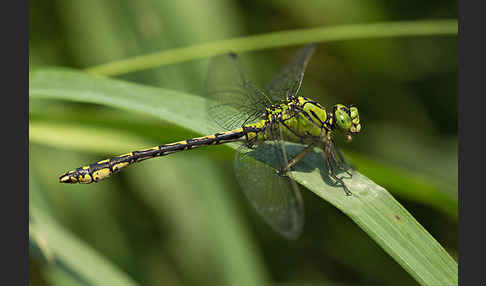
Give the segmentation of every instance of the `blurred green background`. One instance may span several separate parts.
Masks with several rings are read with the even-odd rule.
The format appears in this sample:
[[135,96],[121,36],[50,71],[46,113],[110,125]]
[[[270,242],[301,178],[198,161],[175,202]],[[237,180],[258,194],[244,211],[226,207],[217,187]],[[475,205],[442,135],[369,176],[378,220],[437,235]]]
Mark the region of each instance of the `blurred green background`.
[[[266,280],[276,285],[418,285],[406,272],[357,226],[337,209],[303,189],[306,211],[306,222],[303,235],[296,241],[289,241],[273,232],[253,210],[238,186],[232,169],[233,151],[223,146],[199,149],[145,162],[99,184],[68,186],[59,184],[56,177],[64,171],[139,147],[149,147],[198,135],[160,120],[92,104],[30,100],[30,124],[37,127],[62,125],[72,130],[94,134],[108,146],[113,139],[112,149],[52,143],[56,139],[29,141],[29,201],[54,219],[52,233],[60,232],[60,239],[72,239],[83,249],[99,258],[92,261],[82,253],[67,253],[84,267],[98,267],[96,263],[110,266],[127,279],[143,285],[256,285]],[[448,36],[430,36],[346,41],[319,44],[306,72],[301,93],[329,106],[336,103],[357,104],[364,129],[360,135],[341,149],[359,171],[391,192],[455,259],[457,252],[457,38]],[[158,51],[229,38],[299,28],[392,21],[457,18],[457,2],[448,0],[422,1],[324,0],[297,1],[281,0],[254,1],[192,0],[166,1],[118,1],[112,0],[60,1],[30,1],[30,69],[59,66],[82,69],[109,62]],[[118,76],[119,79],[203,96],[207,64],[206,59],[185,62]],[[52,262],[48,245],[42,242],[42,231],[31,221],[31,232],[36,233],[30,256],[30,285],[90,285],[69,266]],[[299,46],[242,53],[242,61],[252,79],[261,86],[292,58]]]

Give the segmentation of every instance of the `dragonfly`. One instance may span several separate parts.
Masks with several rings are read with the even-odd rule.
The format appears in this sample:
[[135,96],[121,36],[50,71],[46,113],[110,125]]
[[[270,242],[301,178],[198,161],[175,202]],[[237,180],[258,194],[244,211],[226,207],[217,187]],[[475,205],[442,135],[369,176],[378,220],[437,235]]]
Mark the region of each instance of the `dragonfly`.
[[[66,172],[59,177],[59,182],[73,184],[78,183],[87,184],[103,180],[118,172],[123,168],[138,162],[200,147],[235,142],[241,143],[235,155],[234,166],[237,180],[248,199],[256,210],[275,231],[290,239],[296,239],[302,232],[304,221],[304,205],[297,183],[288,175],[309,152],[316,149],[322,155],[330,178],[337,184],[341,185],[346,196],[352,194],[338,174],[338,169],[352,176],[342,155],[333,139],[334,134],[340,132],[348,143],[361,129],[358,107],[352,105],[336,104],[331,109],[327,109],[316,101],[299,95],[304,73],[310,58],[314,52],[316,43],[301,48],[293,60],[288,64],[262,89],[258,88],[246,75],[237,55],[233,53],[214,57],[210,60],[206,83],[207,113],[218,126],[225,131],[214,134],[162,145],[147,149],[134,151],[107,159]],[[261,162],[262,154],[272,159],[276,168]],[[300,148],[290,150],[287,142],[296,143]]]

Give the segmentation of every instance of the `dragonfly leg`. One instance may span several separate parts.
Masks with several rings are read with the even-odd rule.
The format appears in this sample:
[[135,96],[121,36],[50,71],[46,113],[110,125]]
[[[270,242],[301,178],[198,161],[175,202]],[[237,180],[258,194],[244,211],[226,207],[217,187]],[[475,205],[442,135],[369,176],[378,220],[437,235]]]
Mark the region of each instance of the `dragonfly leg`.
[[[332,141],[332,150],[330,150],[330,154],[334,162],[339,169],[347,174],[351,177],[352,177],[352,175],[350,171],[342,166],[347,164],[346,163],[342,154],[340,151]],[[339,160],[336,158],[336,154],[334,153],[337,153]]]
[[[345,161],[344,157],[342,153],[338,147],[337,149],[337,147],[334,143],[333,141],[333,143],[334,145],[338,155],[341,161],[342,162],[346,165],[350,167],[352,169],[354,169],[354,166]],[[346,171],[347,175],[348,173],[352,178],[352,174],[350,172]]]
[[315,146],[315,143],[312,143],[307,146],[300,152],[296,155],[290,160],[288,161],[286,165],[281,167],[277,172],[280,175],[285,175],[288,170],[304,157],[305,157],[310,150]]
[[330,151],[329,145],[326,145],[324,150],[325,152],[321,154],[325,157],[325,158],[329,176],[341,184],[343,187],[345,194],[349,196],[352,194],[349,190],[345,184],[342,179],[338,178],[335,173],[333,167],[332,169],[331,159],[332,157],[332,160],[336,160],[332,151],[331,149]]

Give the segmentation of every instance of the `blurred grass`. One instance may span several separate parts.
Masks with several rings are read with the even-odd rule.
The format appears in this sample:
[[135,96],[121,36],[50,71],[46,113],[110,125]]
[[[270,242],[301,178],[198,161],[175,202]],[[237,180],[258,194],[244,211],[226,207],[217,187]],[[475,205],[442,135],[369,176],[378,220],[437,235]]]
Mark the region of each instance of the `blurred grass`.
[[[178,262],[186,265],[185,271],[200,279],[221,283],[227,285],[242,285],[244,281],[250,281],[252,285],[262,285],[265,278],[264,268],[260,263],[250,240],[232,202],[224,196],[228,189],[222,186],[218,187],[219,182],[215,180],[214,168],[209,167],[206,162],[193,157],[189,159],[176,159],[176,163],[169,162],[167,169],[161,171],[160,166],[147,165],[137,173],[136,167],[132,179],[145,185],[135,187],[140,200],[160,219],[159,226],[165,225],[159,230],[170,234],[162,244]],[[96,151],[112,154],[123,151],[125,139],[133,148],[156,144],[149,140],[131,135],[121,136],[119,132],[84,126],[77,127],[70,124],[58,126],[47,123],[31,124],[30,132],[31,142],[69,150],[78,149],[91,152]],[[99,184],[94,191],[92,187],[74,186],[71,195],[59,202],[53,202],[52,206],[57,210],[69,209],[76,214],[71,218],[64,216],[63,220],[66,224],[70,219],[77,220],[77,226],[82,225],[80,218],[87,224],[81,229],[94,228],[87,233],[97,233],[102,236],[116,235],[117,221],[109,221],[114,210],[108,210],[103,206],[108,202],[117,201],[118,191]],[[135,253],[123,253],[127,249],[123,242],[118,241],[121,237],[111,238],[109,245],[90,236],[90,240],[101,246],[102,253],[119,256],[116,260],[125,265],[135,264],[128,259]],[[59,194],[65,191],[49,173],[38,174],[52,192]],[[165,274],[161,279],[168,282],[167,277],[175,276],[174,281],[180,279],[169,269],[153,268],[143,270],[150,273]],[[78,275],[78,271],[96,271],[96,264],[87,263],[86,270],[75,268],[69,271]],[[123,139],[117,144],[101,144],[108,134],[113,134],[112,139]],[[219,269],[219,274],[208,276],[207,269],[212,264]],[[91,209],[82,209],[83,203],[88,203],[93,208],[99,210],[93,213]],[[187,172],[198,173],[200,177],[187,178]],[[32,158],[34,162],[43,162],[37,154]],[[47,238],[47,247],[56,242]],[[208,249],[199,249],[200,245],[213,246]],[[151,246],[139,251],[150,253]],[[98,147],[94,148],[89,142],[98,142]],[[32,189],[31,194],[39,196],[38,191]],[[44,224],[40,223],[38,228],[45,229]],[[175,170],[173,166],[179,166],[180,170]],[[50,153],[42,152],[48,158]],[[207,268],[200,268],[203,263]],[[102,130],[105,136],[99,135]],[[183,187],[182,182],[188,186]]]
[[[179,190],[197,189],[197,185],[178,185],[191,179],[184,171],[172,172],[172,189],[166,189],[163,183],[144,174],[164,168],[192,167],[183,160],[195,160],[199,168],[211,170],[216,183],[223,184],[233,209],[242,215],[244,233],[256,246],[254,261],[242,268],[242,273],[253,267],[277,284],[293,281],[299,284],[328,282],[349,285],[417,285],[410,276],[344,215],[309,192],[304,192],[307,219],[303,237],[295,243],[289,243],[270,231],[254,213],[239,190],[230,191],[236,184],[232,170],[232,153],[229,148],[219,147],[196,150],[170,159],[144,163],[101,184],[86,186],[74,186],[68,191],[57,183],[56,176],[65,169],[104,158],[111,150],[103,150],[103,145],[115,147],[98,130],[124,138],[116,147],[128,151],[122,145],[169,142],[199,134],[149,116],[83,103],[60,100],[30,99],[30,123],[40,131],[66,131],[47,127],[72,128],[69,136],[53,138],[68,144],[62,146],[30,141],[31,168],[30,201],[39,194],[55,220],[139,283],[145,285],[209,285],[222,284],[236,268],[226,267],[227,254],[210,251],[215,243],[194,228],[192,234],[198,237],[190,241],[182,238],[183,230],[201,221],[184,207],[185,219],[175,224],[170,222],[182,211],[168,204],[158,205],[143,194],[148,188],[168,196]],[[457,196],[457,160],[455,145],[457,141],[457,37],[400,37],[339,41],[321,45],[311,61],[301,92],[327,105],[342,102],[358,104],[365,126],[363,133],[345,148],[346,153],[363,173],[396,195],[400,201],[451,254],[457,253],[457,209],[453,209]],[[457,2],[447,0],[428,2],[386,3],[374,0],[308,1],[303,5],[294,1],[123,1],[46,1],[30,3],[29,57],[31,71],[48,64],[82,69],[124,59],[229,39],[282,31],[369,23],[456,18]],[[206,69],[206,60],[193,60],[123,75],[122,79],[201,95]],[[295,47],[243,54],[251,79],[264,83],[294,55]],[[31,255],[31,285],[67,285],[73,278],[71,272],[40,260],[35,250]],[[99,152],[91,141],[75,148],[75,140],[88,139],[75,130],[92,130],[98,141]],[[452,200],[439,206],[429,194],[444,192]],[[416,197],[401,192],[416,185],[425,187]],[[382,168],[399,171],[400,176],[379,172]],[[355,155],[366,155],[361,162],[355,161]],[[218,209],[220,216],[226,216],[228,209]],[[50,138],[47,134],[40,134],[43,141]],[[202,207],[197,201],[190,207]],[[93,148],[82,152],[84,146]],[[365,162],[370,159],[378,165]]]
[[104,259],[95,252],[69,233],[63,229],[39,207],[35,205],[35,201],[29,206],[30,220],[29,231],[30,243],[38,247],[43,252],[50,263],[55,263],[61,267],[67,269],[64,271],[75,273],[76,279],[82,284],[101,285],[105,284],[118,285],[136,285],[134,281]]

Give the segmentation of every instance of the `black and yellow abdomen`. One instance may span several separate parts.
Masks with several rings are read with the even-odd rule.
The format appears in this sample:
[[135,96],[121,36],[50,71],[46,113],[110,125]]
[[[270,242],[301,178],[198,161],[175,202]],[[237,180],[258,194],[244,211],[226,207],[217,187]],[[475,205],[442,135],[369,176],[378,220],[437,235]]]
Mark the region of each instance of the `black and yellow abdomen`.
[[98,182],[118,172],[123,168],[132,164],[148,159],[168,155],[177,152],[197,148],[203,146],[214,145],[243,140],[247,140],[247,136],[257,136],[261,129],[255,128],[239,128],[228,132],[195,138],[168,144],[158,146],[148,149],[132,152],[106,159],[90,165],[80,167],[62,174],[59,178],[60,183],[75,183],[88,184],[94,182]]

